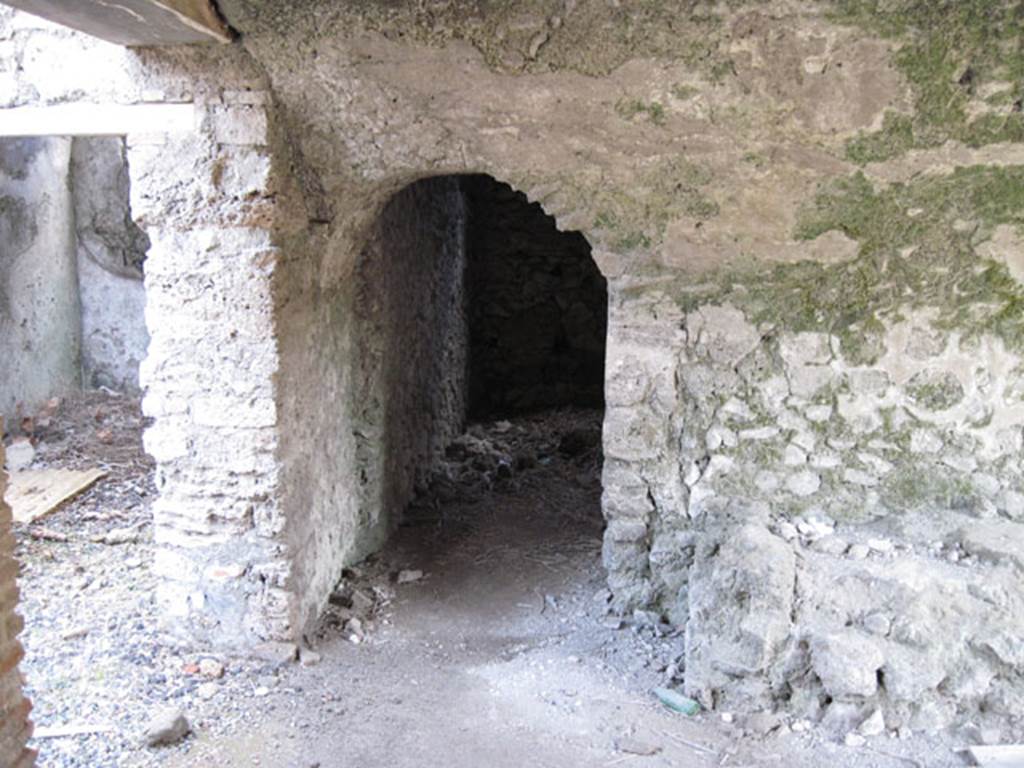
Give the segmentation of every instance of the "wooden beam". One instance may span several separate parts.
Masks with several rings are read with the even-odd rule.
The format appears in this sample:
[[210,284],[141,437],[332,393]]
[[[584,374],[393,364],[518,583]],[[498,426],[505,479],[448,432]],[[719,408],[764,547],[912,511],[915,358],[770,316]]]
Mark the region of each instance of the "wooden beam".
[[196,112],[192,103],[173,104],[110,105],[74,103],[42,107],[20,107],[0,110],[0,137],[59,136],[112,136],[134,134],[159,134],[195,131],[196,127]]
[[174,45],[216,41],[225,43],[233,40],[233,33],[221,18],[211,0],[120,0],[113,2],[106,0],[2,0],[5,4],[114,43],[131,46]]

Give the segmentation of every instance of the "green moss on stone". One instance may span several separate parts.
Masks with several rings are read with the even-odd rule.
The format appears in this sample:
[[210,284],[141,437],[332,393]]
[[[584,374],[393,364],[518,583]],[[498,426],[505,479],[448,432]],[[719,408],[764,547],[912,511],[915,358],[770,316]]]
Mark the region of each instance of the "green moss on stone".
[[666,112],[664,107],[658,100],[648,103],[638,99],[621,99],[616,103],[615,108],[616,113],[625,120],[632,120],[638,115],[644,114],[650,122],[659,126],[664,125],[666,118]]
[[[847,144],[847,157],[858,163],[885,160],[913,148],[935,147],[952,138],[973,146],[1003,141],[1019,141],[1024,133],[1024,116],[1019,109],[1024,92],[1024,3],[1019,0],[903,0],[897,3],[886,0],[833,0],[831,16],[838,21],[857,25],[900,42],[894,61],[909,82],[914,94],[913,114],[888,113],[880,130],[856,137]],[[984,114],[973,118],[967,108],[981,84],[1004,81],[1012,84],[1002,101],[1016,108],[1007,114]]]
[[791,332],[814,331],[831,333],[839,338],[842,357],[854,364],[869,364],[883,354],[886,328],[902,319],[908,309],[927,307],[935,312],[935,325],[942,330],[959,330],[965,344],[987,333],[1000,337],[1011,350],[1024,352],[1024,287],[1011,276],[1005,265],[977,255],[976,249],[1000,223],[1024,227],[1024,167],[960,167],[948,175],[925,176],[909,184],[894,184],[877,191],[862,173],[840,178],[825,186],[799,214],[795,235],[808,241],[834,229],[860,243],[857,259],[840,263],[804,262],[731,268],[705,277],[703,287],[679,286],[674,295],[684,312],[704,304],[732,304],[761,328]]
[[884,478],[881,488],[882,501],[891,509],[905,511],[921,508],[936,508],[969,511],[977,507],[982,495],[974,486],[969,477],[943,466],[920,462],[909,462],[899,467]]
[[719,206],[705,191],[712,179],[707,170],[681,157],[669,157],[651,165],[637,174],[630,183],[611,184],[602,179],[584,182],[573,180],[562,182],[566,191],[594,211],[593,228],[602,234],[606,245],[623,253],[640,248],[650,248],[661,241],[668,223],[683,216],[705,220],[718,214]]

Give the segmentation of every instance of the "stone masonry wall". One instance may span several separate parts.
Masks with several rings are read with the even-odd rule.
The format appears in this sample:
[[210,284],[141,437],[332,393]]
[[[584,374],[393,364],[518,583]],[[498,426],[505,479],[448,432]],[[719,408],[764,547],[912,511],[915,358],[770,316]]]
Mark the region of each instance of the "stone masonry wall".
[[[342,568],[375,551],[397,524],[415,489],[426,481],[451,440],[461,431],[466,405],[466,325],[464,313],[465,209],[462,194],[455,178],[419,180],[395,194],[383,208],[357,258],[343,252],[337,258],[353,260],[351,277],[332,290],[293,295],[281,319],[283,424],[282,466],[286,479],[283,505],[292,512],[288,535],[294,557],[294,585],[304,625],[315,619],[340,577]],[[323,270],[313,258],[290,265],[294,270]]]
[[14,556],[15,543],[12,528],[11,510],[3,500],[8,476],[4,470],[4,447],[0,442],[0,764],[6,768],[29,768],[34,762],[35,753],[25,747],[32,732],[32,723],[27,719],[32,706],[22,694],[22,677],[17,666],[24,652],[17,636],[22,630],[24,622],[17,613],[18,589],[15,581],[18,569]]
[[73,200],[81,326],[82,381],[88,387],[106,386],[120,391],[139,393],[138,368],[149,344],[144,319],[143,263],[149,244],[145,235],[132,221],[129,206],[129,178],[123,137],[77,138],[72,141],[70,179]]
[[572,404],[597,407],[603,403],[607,297],[606,283],[590,256],[590,247],[580,233],[560,233],[552,219],[513,188],[486,176],[469,176],[460,180],[468,198],[469,222],[467,270],[467,291],[470,334],[470,412],[477,418],[505,413]]
[[[384,197],[422,173],[486,173],[523,190],[566,229],[584,233],[610,286],[605,442],[605,559],[617,608],[653,607],[687,628],[686,687],[709,706],[784,707],[847,729],[878,710],[888,728],[920,728],[1020,711],[1019,564],[1011,550],[1022,528],[1014,518],[1020,422],[1013,402],[1019,339],[1020,166],[1024,163],[1016,3],[984,4],[839,2],[657,3],[402,4],[353,6],[339,2],[317,16],[261,0],[224,0],[223,9],[269,77],[301,157],[303,182],[332,247],[353,251]],[[321,281],[344,282],[347,261],[337,258]]]
[[[292,635],[291,594],[286,588],[290,567],[280,535],[284,527],[277,496],[275,371],[278,365],[272,318],[271,277],[287,227],[278,226],[277,212],[291,204],[287,184],[277,184],[271,171],[272,111],[262,74],[242,50],[228,46],[131,50],[103,43],[22,13],[0,8],[0,45],[4,52],[0,107],[43,106],[79,101],[96,104],[191,103],[196,111],[195,132],[127,135],[131,214],[151,239],[145,276],[146,323],[152,341],[139,375],[146,392],[142,410],[155,420],[144,441],[156,461],[160,497],[154,505],[156,552],[154,571],[165,578],[158,595],[169,630],[196,640],[236,647]],[[302,208],[284,221],[306,222]]]

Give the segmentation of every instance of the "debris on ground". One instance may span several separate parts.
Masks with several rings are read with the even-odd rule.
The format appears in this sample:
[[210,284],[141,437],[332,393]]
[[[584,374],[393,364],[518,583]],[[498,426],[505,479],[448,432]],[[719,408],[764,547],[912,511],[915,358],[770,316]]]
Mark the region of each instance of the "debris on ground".
[[[345,571],[316,632],[267,659],[223,655],[209,647],[185,645],[162,632],[152,562],[153,466],[142,451],[139,400],[90,392],[62,402],[53,415],[34,424],[35,468],[102,469],[109,475],[36,524],[15,527],[23,597],[26,691],[33,702],[40,768],[182,768],[199,765],[267,766],[362,764],[389,738],[399,765],[415,765],[416,756],[505,743],[530,755],[538,743],[551,765],[641,764],[777,765],[782,753],[793,768],[882,765],[871,753],[899,755],[884,762],[946,768],[963,763],[954,746],[1016,740],[984,729],[960,738],[879,733],[873,711],[860,712],[855,728],[863,747],[824,740],[823,725],[770,712],[733,719],[702,711],[686,718],[653,703],[649,692],[658,686],[675,691],[683,678],[685,635],[648,610],[616,615],[602,572],[600,413],[560,411],[470,427],[471,440],[447,456],[427,490],[416,500],[389,545],[378,555]],[[151,714],[169,709],[183,716],[196,736],[150,750],[143,739]],[[994,562],[1014,555],[975,537],[960,552],[982,552]],[[869,637],[881,637],[900,617],[861,617]],[[481,700],[501,716],[484,728],[457,728],[479,716]],[[794,537],[821,542],[832,536],[810,521],[806,534],[794,529]],[[397,584],[402,571],[419,572],[427,588]],[[79,732],[92,722],[117,724],[113,731]],[[884,545],[864,553],[867,560],[883,556]],[[637,754],[646,747],[660,747],[656,757]]]
[[28,468],[33,462],[35,455],[35,450],[29,438],[15,438],[5,449],[5,460],[8,471],[12,473],[19,472]]
[[662,752],[661,747],[632,737],[623,737],[616,740],[615,745],[617,751],[626,754],[642,756],[652,756]]
[[679,713],[691,716],[695,715],[700,712],[701,706],[697,701],[670,689],[659,687],[654,689],[653,693],[663,705],[672,710]]
[[104,470],[92,469],[81,471],[51,468],[49,469],[16,471],[11,473],[7,492],[5,498],[11,508],[14,522],[24,524],[31,523],[48,514],[86,490],[107,474]]
[[153,747],[173,744],[184,738],[190,732],[191,727],[183,712],[179,708],[169,707],[161,710],[154,715],[145,729],[144,741],[147,746]]
[[420,581],[424,576],[423,570],[400,570],[397,576],[397,584],[406,584]]

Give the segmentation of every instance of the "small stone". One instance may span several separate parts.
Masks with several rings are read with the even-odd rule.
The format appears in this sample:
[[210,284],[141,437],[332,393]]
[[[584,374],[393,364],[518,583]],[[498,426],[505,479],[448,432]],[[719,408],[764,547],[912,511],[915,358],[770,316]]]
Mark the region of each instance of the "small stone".
[[795,445],[789,444],[784,451],[783,458],[784,465],[792,466],[796,466],[805,464],[807,460],[807,454],[800,448]]
[[887,539],[876,538],[872,538],[867,541],[868,549],[881,554],[891,554],[895,549],[893,542]]
[[304,667],[310,667],[319,664],[321,660],[321,655],[305,647],[301,647],[299,651],[299,658],[300,664]]
[[734,722],[734,715],[729,712],[722,712],[721,715],[721,720],[725,723],[730,724]]
[[401,570],[398,575],[397,580],[399,584],[413,583],[422,579],[424,575],[423,570]]
[[888,635],[891,627],[891,622],[889,618],[883,614],[879,613],[872,613],[864,619],[863,624],[864,628],[869,632],[875,635],[882,636]]
[[779,522],[778,533],[780,537],[787,541],[791,541],[796,538],[799,534],[797,527],[788,521]]
[[198,666],[199,675],[213,679],[218,679],[223,677],[225,670],[224,665],[216,659],[206,658],[200,661]]
[[745,731],[750,734],[757,736],[764,736],[779,728],[781,724],[780,718],[776,715],[772,713],[763,711],[751,715],[746,718],[743,723]]
[[89,634],[90,628],[88,627],[78,627],[65,631],[61,636],[62,640],[66,641],[83,638]]
[[6,448],[6,464],[9,471],[16,472],[23,470],[30,466],[35,456],[35,450],[30,441],[24,437],[13,441],[11,445]]
[[91,541],[112,545],[118,545],[137,542],[139,538],[138,532],[133,528],[116,528],[109,531],[105,534],[93,537]]
[[834,737],[838,739],[855,730],[864,721],[864,712],[862,706],[853,702],[845,701],[833,701],[827,708],[821,722],[821,727]]
[[799,733],[808,731],[812,725],[806,720],[801,719],[794,722],[791,727],[792,731]]
[[294,661],[297,657],[298,653],[298,648],[296,644],[284,642],[274,642],[272,641],[259,644],[252,649],[252,655],[259,659],[281,665]]
[[859,543],[851,546],[848,552],[849,557],[854,560],[864,560],[869,556],[870,549],[867,545]]
[[253,692],[255,696],[260,698],[268,696],[271,690],[266,686],[257,686]]
[[362,615],[369,614],[375,606],[376,601],[373,596],[362,590],[358,589],[353,589],[351,596],[351,604],[354,611]]
[[846,552],[848,545],[846,541],[841,538],[834,535],[827,535],[814,542],[813,547],[816,551],[835,556],[841,556]]
[[650,756],[658,754],[661,750],[661,746],[647,743],[637,739],[629,737],[622,737],[617,739],[615,744],[617,751],[626,754],[642,756]]
[[874,475],[865,471],[853,468],[847,468],[842,475],[844,481],[851,484],[866,487],[873,487],[879,484],[878,478]]
[[602,620],[602,624],[605,628],[613,630],[618,630],[622,629],[624,623],[622,617],[611,616],[607,616]]
[[857,730],[860,735],[868,737],[882,735],[885,731],[885,722],[882,713],[879,709],[875,709],[870,716],[863,721]]
[[804,413],[805,417],[810,421],[816,423],[820,423],[831,419],[833,409],[831,405],[815,405],[807,408]]
[[213,682],[206,682],[201,684],[197,687],[196,692],[199,698],[207,701],[215,696],[219,689],[218,684]]
[[856,697],[867,697],[874,694],[878,686],[877,672],[886,661],[880,650],[867,636],[849,630],[815,637],[811,642],[812,667],[825,689],[833,698],[841,701]]
[[817,473],[809,471],[801,471],[789,477],[786,481],[786,486],[789,491],[795,495],[801,497],[808,496],[818,491],[821,485],[821,481],[820,477]]
[[191,728],[183,712],[179,709],[173,707],[162,710],[152,717],[144,732],[144,743],[148,746],[170,745],[178,742],[188,734]]
[[803,68],[805,73],[813,75],[824,73],[827,67],[827,59],[822,56],[812,56],[807,58],[803,62]]
[[850,747],[860,747],[865,745],[866,739],[861,735],[852,731],[845,736],[844,743]]
[[358,617],[353,617],[347,621],[344,628],[347,633],[362,638],[365,633],[362,621]]

